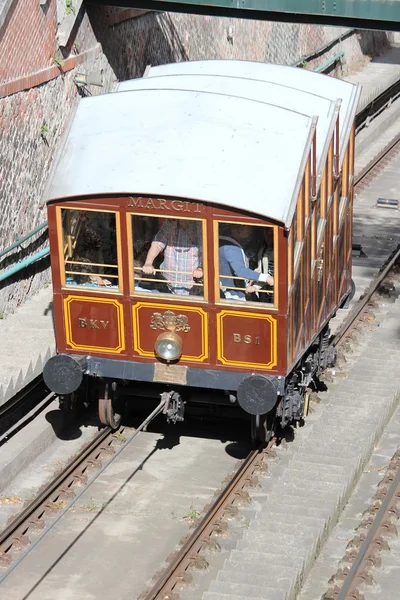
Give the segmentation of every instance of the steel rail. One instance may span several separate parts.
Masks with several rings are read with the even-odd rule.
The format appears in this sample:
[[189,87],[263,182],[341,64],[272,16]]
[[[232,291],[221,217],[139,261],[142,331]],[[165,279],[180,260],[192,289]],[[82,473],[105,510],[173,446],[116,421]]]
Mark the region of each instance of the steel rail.
[[16,248],[21,246],[21,244],[32,237],[37,233],[48,226],[48,224],[46,220],[45,222],[39,225],[29,232],[29,233],[22,237],[15,240],[15,242],[6,248],[0,251],[0,258],[7,254],[9,252]]
[[377,155],[377,156],[372,159],[357,175],[354,180],[354,185],[357,186],[378,163],[399,143],[400,139],[400,134],[399,134],[393,138]]
[[28,401],[29,395],[37,389],[43,383],[43,379],[41,375],[39,375],[20,391],[2,405],[0,407],[0,423],[6,418],[17,408],[22,404]]
[[112,430],[109,426],[100,432],[100,434],[93,438],[80,454],[74,459],[52,480],[26,508],[21,511],[17,516],[0,534],[0,546],[4,544],[8,538],[12,536],[13,534],[34,512],[63,482],[100,444],[109,434]]
[[[74,470],[82,466],[85,460],[90,461],[90,455],[107,449],[102,448],[101,444],[112,432],[111,427],[106,427],[100,434],[95,437],[65,469],[40,493],[38,497],[29,504],[0,535],[0,557],[6,555],[9,549],[12,548],[13,542],[7,544],[7,540],[22,527],[21,535],[24,536],[28,530],[30,525],[29,518],[39,509],[43,510],[39,515],[40,520],[48,507],[45,503],[54,492],[59,495],[65,493],[61,486],[72,475]],[[9,575],[24,559],[28,553],[32,551],[41,540],[76,502],[89,487],[117,457],[148,424],[154,418],[163,410],[166,402],[162,400],[148,417],[143,422],[114,453],[112,457],[106,457],[105,461],[88,480],[85,485],[80,486],[75,492],[74,496],[60,509],[56,517],[52,518],[50,523],[46,525],[42,531],[9,567],[4,573],[0,573],[0,585]],[[2,551],[1,546],[6,547]]]
[[389,508],[400,486],[400,471],[399,469],[390,487],[369,531],[349,572],[345,580],[344,581],[336,600],[346,600],[350,591],[352,591],[352,587],[359,573],[362,562],[366,556],[368,550],[373,542],[379,527],[382,525],[383,519]]
[[369,302],[374,294],[393,267],[396,262],[400,257],[400,243],[395,252],[386,264],[384,268],[370,283],[367,289],[360,300],[357,303],[350,312],[348,316],[342,323],[337,331],[332,338],[331,343],[334,347],[339,344],[355,321],[358,318]]
[[182,579],[192,561],[189,555],[198,555],[205,541],[209,539],[210,534],[213,528],[213,521],[217,515],[228,503],[232,494],[235,494],[235,490],[256,460],[261,455],[260,448],[252,451],[240,466],[231,479],[202,519],[193,532],[150,590],[140,597],[144,600],[154,600],[160,598],[167,598],[174,588]]
[[42,412],[58,397],[54,392],[46,393],[46,389],[41,375],[39,375],[0,407],[0,446],[16,434],[26,426],[38,415]]
[[398,100],[400,93],[400,80],[398,80],[383,91],[375,98],[374,98],[356,114],[356,135],[365,128],[367,128],[371,122],[375,120],[383,111],[390,107]]

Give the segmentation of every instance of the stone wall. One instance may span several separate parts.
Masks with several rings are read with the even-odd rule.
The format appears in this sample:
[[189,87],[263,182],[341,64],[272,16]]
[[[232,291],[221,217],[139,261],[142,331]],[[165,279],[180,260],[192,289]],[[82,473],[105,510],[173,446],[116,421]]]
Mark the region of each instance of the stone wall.
[[[46,210],[41,208],[43,192],[49,172],[61,139],[79,97],[78,90],[73,80],[77,71],[104,70],[104,88],[90,87],[90,93],[96,94],[108,91],[115,83],[115,76],[94,34],[88,18],[84,10],[76,16],[76,28],[69,47],[61,50],[56,43],[57,26],[56,3],[50,0],[43,6],[30,0],[15,0],[11,5],[0,29],[0,251],[47,220]],[[15,311],[24,300],[50,282],[49,257],[37,261],[31,266],[0,282],[0,318]],[[33,255],[48,245],[46,229],[0,259],[0,273],[17,265],[20,261]]]
[[[308,68],[314,68],[342,50],[346,53],[342,65],[346,71],[361,65],[366,55],[380,53],[388,44],[387,34],[366,32],[356,33],[340,28],[262,22],[192,15],[159,13],[107,7],[82,7],[77,14],[66,14],[65,2],[50,0],[42,4],[28,0],[5,0],[0,5],[0,203],[0,251],[46,220],[46,211],[40,208],[43,192],[51,166],[79,96],[78,90],[73,80],[77,72],[104,70],[104,88],[90,87],[91,94],[107,93],[117,81],[141,76],[146,66],[178,61],[220,58],[275,62],[283,64],[292,64],[301,59]],[[50,280],[47,257],[0,283],[0,318],[15,311],[22,302]],[[0,273],[47,246],[47,234],[45,230],[15,250],[0,259]],[[337,40],[309,58],[303,57],[333,40]],[[58,48],[59,40],[64,40],[65,47]]]
[[[314,69],[343,50],[344,56],[341,62],[341,72],[345,74],[364,62],[364,57],[378,54],[389,46],[388,35],[383,32],[355,31],[345,28],[283,23],[277,23],[170,13],[147,13],[135,18],[121,20],[120,15],[127,10],[107,7],[103,11],[88,7],[89,16],[97,38],[102,43],[103,49],[118,78],[122,80],[142,76],[147,63],[154,65],[177,61],[212,59],[220,58],[271,62],[288,65],[296,63],[306,55],[323,47],[315,56],[305,60],[308,68]],[[327,46],[332,40],[338,40],[333,44]]]

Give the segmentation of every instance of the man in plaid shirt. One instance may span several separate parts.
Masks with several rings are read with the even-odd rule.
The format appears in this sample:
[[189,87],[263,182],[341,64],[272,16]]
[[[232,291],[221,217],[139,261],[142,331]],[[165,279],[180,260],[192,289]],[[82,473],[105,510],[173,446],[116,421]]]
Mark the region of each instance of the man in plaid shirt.
[[[153,263],[156,257],[164,250],[164,257],[160,267],[169,288],[172,293],[180,295],[188,295],[202,289],[194,285],[194,280],[203,277],[202,264],[202,246],[201,225],[200,221],[166,219],[153,241],[147,255],[143,269],[143,273],[148,274],[156,273]],[[194,286],[196,291],[191,291]]]

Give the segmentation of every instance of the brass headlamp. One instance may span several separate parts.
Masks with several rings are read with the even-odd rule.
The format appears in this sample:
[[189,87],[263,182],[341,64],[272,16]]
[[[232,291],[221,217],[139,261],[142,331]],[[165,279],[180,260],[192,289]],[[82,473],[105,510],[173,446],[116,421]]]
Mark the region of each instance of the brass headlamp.
[[180,358],[181,354],[182,354],[183,342],[182,338],[176,333],[172,331],[168,331],[163,333],[158,336],[155,345],[155,351],[158,356],[164,360],[168,362],[174,361]]

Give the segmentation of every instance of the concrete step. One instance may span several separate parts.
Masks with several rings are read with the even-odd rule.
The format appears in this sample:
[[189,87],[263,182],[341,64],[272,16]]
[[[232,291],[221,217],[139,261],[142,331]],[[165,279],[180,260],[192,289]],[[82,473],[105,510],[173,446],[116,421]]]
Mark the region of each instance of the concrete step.
[[[244,600],[243,595],[233,595],[224,593],[212,592],[204,592],[201,600]],[[264,600],[263,598],[257,597],[253,597],[247,596],[245,600]],[[279,597],[275,599],[272,595],[269,600],[281,600]]]
[[[249,568],[253,566],[257,566],[263,569],[267,565],[272,565],[280,567],[292,567],[301,565],[303,561],[302,557],[298,556],[288,556],[282,549],[282,553],[256,552],[246,551],[244,552],[238,548],[231,551],[228,561],[232,561],[238,563],[246,564]],[[262,573],[261,569],[260,573]]]
[[254,527],[259,527],[264,531],[269,525],[273,524],[277,531],[285,532],[296,531],[299,526],[309,529],[318,529],[325,526],[325,519],[312,516],[305,516],[303,512],[299,514],[279,513],[272,510],[267,510],[267,511],[259,514],[254,520]]
[[227,582],[214,581],[210,584],[209,591],[220,594],[225,594],[238,596],[244,599],[249,597],[258,598],[266,600],[285,600],[286,594],[283,589],[269,588],[269,586],[261,587],[256,585]]

